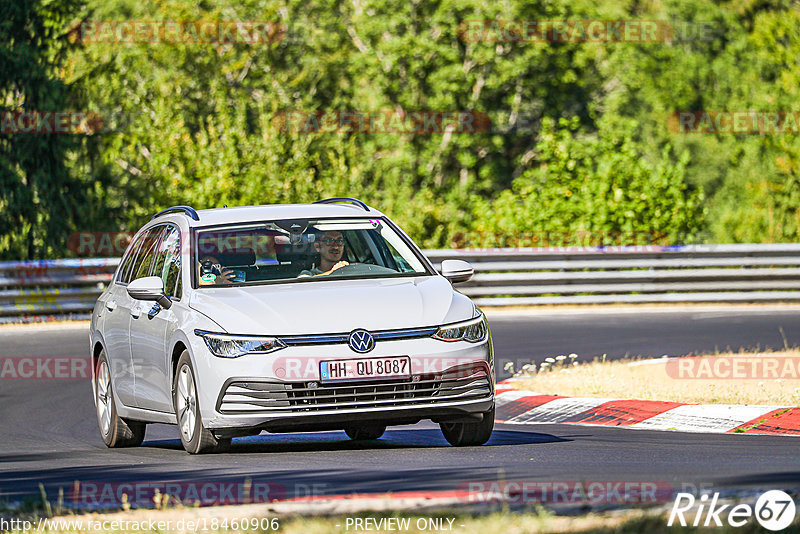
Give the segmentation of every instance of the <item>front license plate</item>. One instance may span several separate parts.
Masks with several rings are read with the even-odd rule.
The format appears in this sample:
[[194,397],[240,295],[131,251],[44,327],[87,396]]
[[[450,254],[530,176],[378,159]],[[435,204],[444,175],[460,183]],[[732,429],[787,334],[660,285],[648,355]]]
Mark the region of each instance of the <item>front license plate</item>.
[[410,359],[408,356],[371,358],[320,361],[320,378],[323,383],[329,382],[348,381],[367,379],[410,378]]

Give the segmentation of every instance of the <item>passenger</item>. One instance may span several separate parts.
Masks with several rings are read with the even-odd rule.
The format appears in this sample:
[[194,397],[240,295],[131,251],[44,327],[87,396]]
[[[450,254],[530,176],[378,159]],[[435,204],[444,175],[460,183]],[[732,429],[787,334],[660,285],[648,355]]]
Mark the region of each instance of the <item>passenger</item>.
[[200,270],[199,285],[204,286],[226,284],[232,283],[232,279],[237,275],[234,271],[227,267],[223,267],[216,257],[211,255],[203,257],[200,261],[199,270]]

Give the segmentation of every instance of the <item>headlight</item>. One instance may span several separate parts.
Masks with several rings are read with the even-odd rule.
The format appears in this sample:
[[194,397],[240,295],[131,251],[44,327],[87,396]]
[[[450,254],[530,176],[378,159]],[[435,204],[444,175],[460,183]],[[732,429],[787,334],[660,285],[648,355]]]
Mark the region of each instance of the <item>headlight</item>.
[[196,330],[195,334],[202,337],[210,351],[217,357],[230,358],[236,358],[248,354],[265,354],[279,350],[287,346],[278,338],[272,337],[236,336],[222,334],[218,334]]
[[488,325],[485,317],[482,313],[479,317],[463,322],[440,327],[432,337],[436,339],[449,342],[458,341],[467,341],[472,343],[476,343],[485,340],[488,330]]

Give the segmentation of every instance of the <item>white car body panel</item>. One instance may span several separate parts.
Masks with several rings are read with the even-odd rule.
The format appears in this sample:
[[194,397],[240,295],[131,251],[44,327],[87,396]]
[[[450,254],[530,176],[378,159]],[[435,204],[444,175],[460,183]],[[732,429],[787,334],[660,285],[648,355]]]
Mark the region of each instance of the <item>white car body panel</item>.
[[152,303],[138,301],[138,315],[131,318],[130,329],[131,357],[136,377],[134,390],[137,407],[141,408],[167,412],[172,410],[172,404],[170,377],[170,361],[167,350],[167,343],[177,325],[175,309],[162,310],[152,318],[148,318],[148,311],[153,307]]
[[125,288],[111,284],[106,304],[114,309],[107,307],[102,312],[104,317],[103,330],[106,354],[109,360],[110,371],[118,400],[127,405],[135,406],[135,374],[131,357],[131,353],[129,331],[131,319],[130,309],[139,304],[126,294]]
[[470,301],[462,295],[455,293],[447,280],[438,276],[386,279],[334,280],[266,285],[253,287],[207,288],[193,292],[189,305],[193,308],[211,314],[230,333],[261,335],[282,335],[347,332],[360,327],[369,330],[380,330],[403,327],[431,326],[455,321],[447,317],[470,317],[473,307]]

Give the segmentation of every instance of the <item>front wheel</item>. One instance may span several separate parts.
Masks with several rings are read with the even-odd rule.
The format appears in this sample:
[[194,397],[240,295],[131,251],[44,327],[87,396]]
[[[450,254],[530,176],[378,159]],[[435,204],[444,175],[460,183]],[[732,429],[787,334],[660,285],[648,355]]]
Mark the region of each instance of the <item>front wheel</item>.
[[143,441],[146,429],[146,423],[124,419],[118,416],[114,398],[114,388],[110,376],[110,369],[104,349],[100,353],[97,364],[94,388],[97,419],[103,441],[108,448],[138,447]]
[[453,446],[476,446],[485,444],[490,438],[493,430],[495,411],[494,406],[491,410],[483,414],[483,418],[480,422],[470,423],[450,423],[444,422],[440,423],[441,430],[446,440]]
[[188,351],[184,350],[178,362],[173,384],[173,401],[178,424],[181,441],[186,451],[192,454],[200,454],[214,452],[220,452],[227,449],[231,443],[231,439],[218,439],[207,429],[203,426],[197,397],[197,389],[192,364]]

